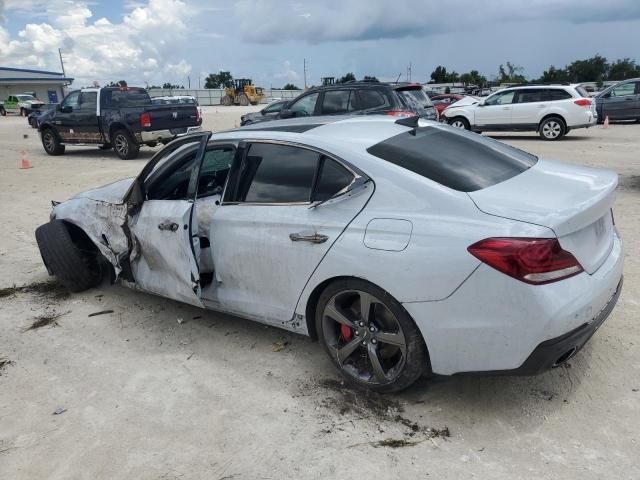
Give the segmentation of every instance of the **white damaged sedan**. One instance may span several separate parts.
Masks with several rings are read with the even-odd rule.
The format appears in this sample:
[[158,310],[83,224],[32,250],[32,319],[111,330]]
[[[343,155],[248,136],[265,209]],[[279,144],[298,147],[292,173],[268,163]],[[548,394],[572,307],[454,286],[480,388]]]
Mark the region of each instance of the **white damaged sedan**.
[[198,133],[175,140],[157,153],[138,176],[85,192],[54,206],[50,221],[35,231],[45,267],[65,286],[76,292],[99,285],[106,276],[127,286],[208,309],[226,312],[317,338],[341,373],[354,384],[382,392],[401,391],[425,373],[449,375],[469,372],[534,374],[559,365],[574,355],[609,316],[622,289],[623,247],[615,227],[612,210],[617,182],[616,173],[543,159],[480,135],[413,118],[397,120],[386,115],[274,121],[220,133]]

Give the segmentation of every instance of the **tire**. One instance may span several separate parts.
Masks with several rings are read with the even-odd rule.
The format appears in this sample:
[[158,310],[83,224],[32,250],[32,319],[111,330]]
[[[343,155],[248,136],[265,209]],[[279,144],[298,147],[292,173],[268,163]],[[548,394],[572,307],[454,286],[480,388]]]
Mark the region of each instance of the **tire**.
[[233,104],[233,100],[231,96],[229,95],[225,95],[221,100],[221,104],[225,106],[230,106]]
[[250,104],[249,99],[246,94],[242,94],[238,95],[238,102],[240,106],[247,106]]
[[115,131],[111,136],[113,148],[116,153],[121,159],[126,160],[137,158],[140,147],[127,130],[123,129]]
[[7,114],[6,109],[5,111],[4,107],[1,107],[0,110],[0,116],[6,116]]
[[[383,393],[397,392],[411,386],[426,370],[430,371],[429,355],[423,338],[415,323],[400,303],[384,290],[368,282],[358,279],[345,279],[332,282],[319,297],[315,314],[316,330],[319,340],[332,362],[348,382],[358,387]],[[362,315],[360,308],[363,299],[367,299],[370,307],[368,315]],[[343,359],[338,352],[343,352]]]
[[564,121],[559,117],[553,116],[544,119],[540,124],[538,129],[539,135],[543,140],[550,141],[554,141],[559,139],[563,137],[567,132],[566,126]]
[[468,121],[468,120],[463,117],[455,117],[451,119],[450,119],[448,123],[455,128],[463,128],[466,130],[470,130],[470,125]]
[[21,107],[20,110],[20,116],[22,117],[26,117],[27,115],[27,114],[25,109]]
[[76,227],[73,233],[62,220],[54,220],[37,228],[35,234],[42,258],[50,274],[55,275],[57,280],[66,288],[74,292],[79,292],[97,286],[102,280],[102,272],[99,252],[82,231]]
[[59,139],[56,133],[50,128],[46,128],[41,131],[41,139],[45,152],[50,155],[55,156],[64,154],[65,150],[65,146],[61,144]]

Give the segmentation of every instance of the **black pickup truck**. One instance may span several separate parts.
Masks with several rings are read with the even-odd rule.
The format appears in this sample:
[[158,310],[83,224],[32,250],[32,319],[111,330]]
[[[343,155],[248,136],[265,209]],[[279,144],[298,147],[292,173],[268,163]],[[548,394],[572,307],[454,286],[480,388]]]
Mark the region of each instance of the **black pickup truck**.
[[98,144],[102,150],[113,148],[121,159],[132,159],[137,156],[141,145],[155,146],[159,143],[167,143],[178,135],[198,130],[202,121],[196,105],[185,104],[153,105],[146,90],[142,88],[128,87],[83,88],[68,94],[58,107],[40,118],[39,129],[44,149],[49,155],[60,155],[64,153],[66,144]]

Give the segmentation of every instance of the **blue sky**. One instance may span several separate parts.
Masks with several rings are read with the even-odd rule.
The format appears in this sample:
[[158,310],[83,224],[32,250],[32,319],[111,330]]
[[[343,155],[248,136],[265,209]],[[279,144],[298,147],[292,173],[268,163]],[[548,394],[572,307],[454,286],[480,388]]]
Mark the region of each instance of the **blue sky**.
[[318,83],[321,76],[339,76],[351,70],[359,77],[367,74],[390,80],[405,74],[407,65],[412,62],[412,80],[426,82],[432,70],[439,64],[460,72],[476,69],[489,77],[495,75],[499,64],[510,61],[522,66],[529,77],[537,77],[550,65],[562,66],[574,60],[600,54],[612,59],[640,56],[640,0],[450,0],[446,1],[426,0],[351,0],[299,1],[136,0],[92,1],[72,0],[0,0],[0,65],[60,70],[57,48],[63,49],[67,73],[76,78],[76,85],[125,79],[131,84],[172,82],[186,85],[190,76],[192,88],[210,72],[229,70],[237,77],[251,77],[259,85],[278,87],[289,81],[303,86],[303,58],[308,60],[308,84]]

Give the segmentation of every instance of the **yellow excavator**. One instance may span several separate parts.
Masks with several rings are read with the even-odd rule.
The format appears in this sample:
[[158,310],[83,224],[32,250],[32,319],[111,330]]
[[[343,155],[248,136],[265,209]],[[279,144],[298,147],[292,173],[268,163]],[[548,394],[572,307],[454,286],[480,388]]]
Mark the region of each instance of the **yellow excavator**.
[[226,87],[224,96],[221,99],[221,105],[227,106],[236,105],[246,106],[250,104],[255,105],[259,104],[265,96],[261,87],[254,86],[251,79],[234,79],[232,85]]

